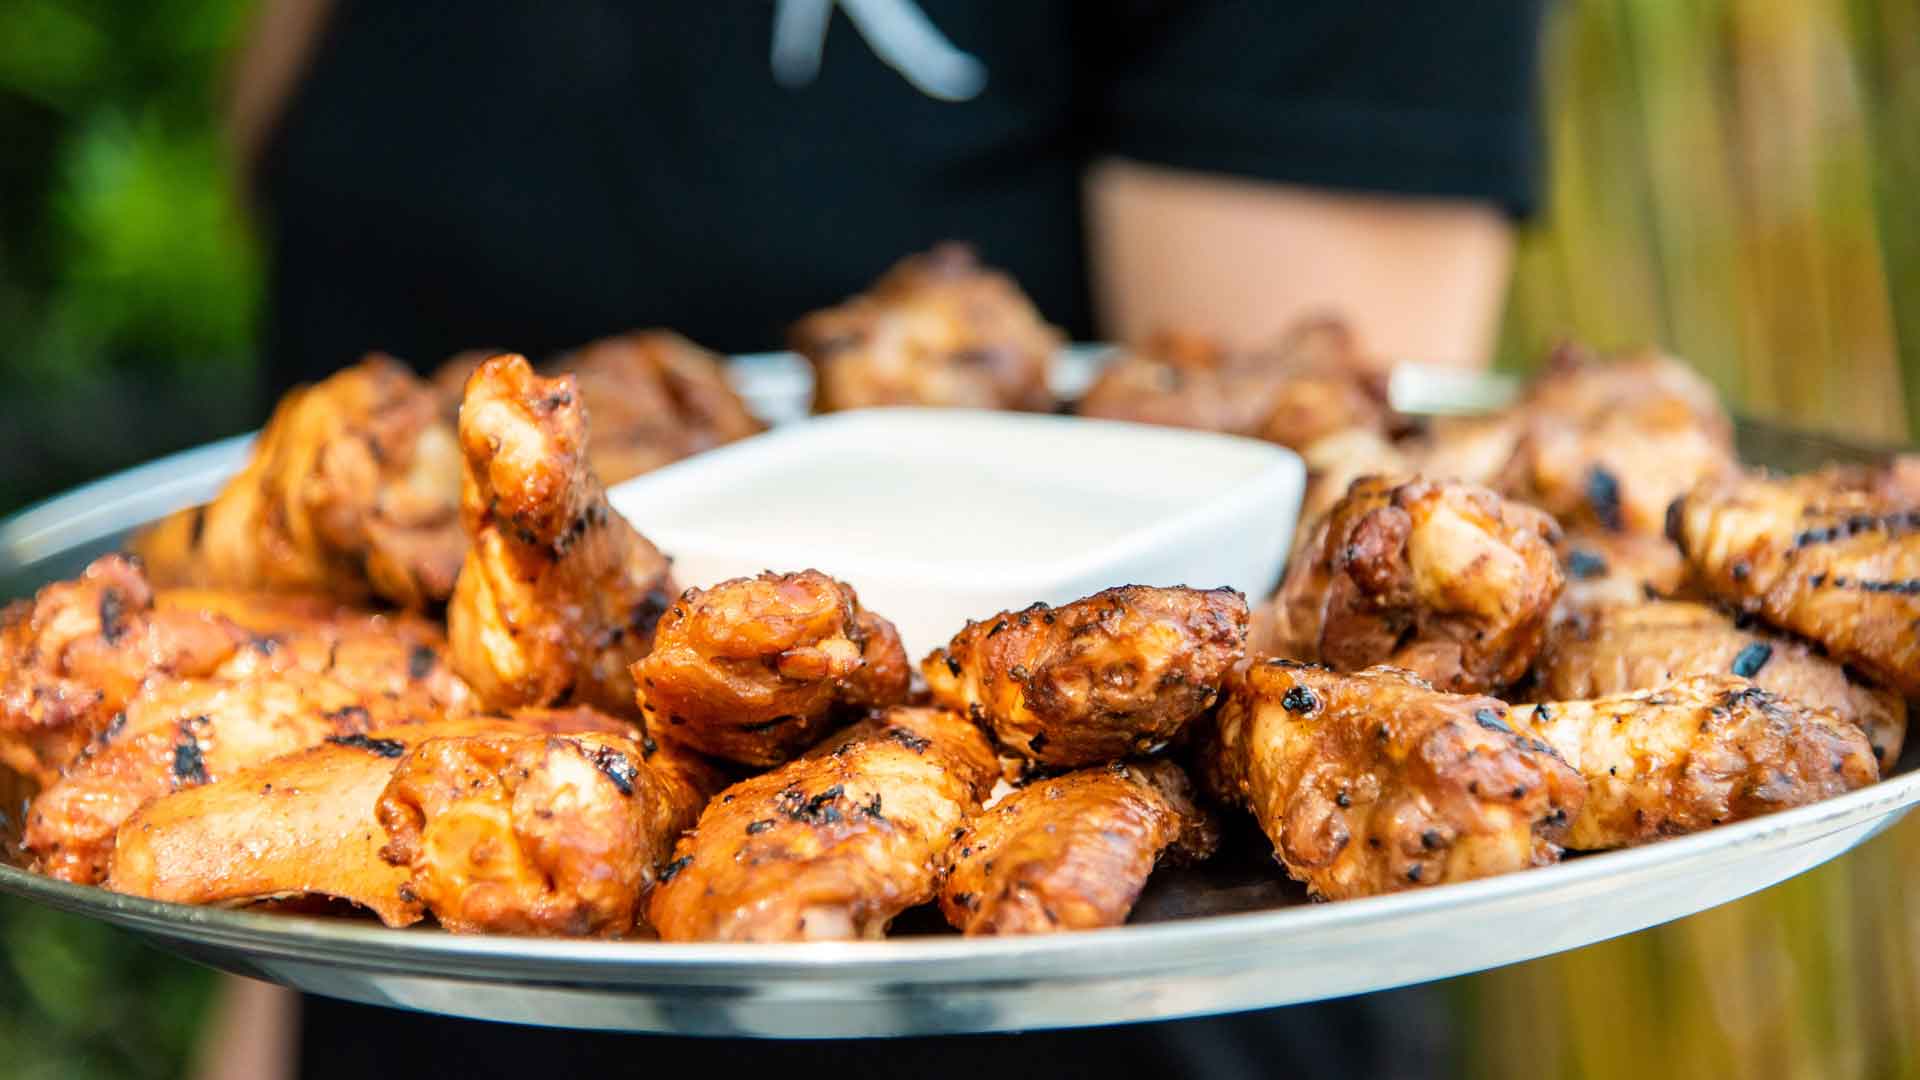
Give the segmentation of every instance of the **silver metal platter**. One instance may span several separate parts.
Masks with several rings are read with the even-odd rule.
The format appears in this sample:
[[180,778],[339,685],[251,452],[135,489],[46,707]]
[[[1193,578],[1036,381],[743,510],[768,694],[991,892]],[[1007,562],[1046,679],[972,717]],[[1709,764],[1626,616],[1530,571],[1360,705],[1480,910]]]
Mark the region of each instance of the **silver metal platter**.
[[[1327,998],[1459,975],[1571,949],[1682,917],[1765,888],[1836,857],[1901,818],[1920,798],[1919,747],[1885,781],[1827,802],[1644,847],[1590,856],[1502,877],[1335,904],[1313,904],[1279,872],[1257,831],[1241,823],[1222,857],[1203,867],[1157,875],[1127,927],[1035,938],[965,939],[943,932],[926,912],[909,913],[886,941],[779,945],[681,944],[460,936],[429,929],[389,930],[367,920],[170,904],[62,883],[0,864],[0,891],[125,928],[165,949],[220,969],[349,1000],[466,1017],[570,1028],[689,1034],[800,1037],[919,1035],[1078,1026],[1195,1016]],[[41,583],[72,574],[138,524],[210,496],[246,454],[245,437],[174,455],[59,496],[0,523],[0,598],[25,594]],[[1743,421],[1739,432],[1746,459],[1791,469],[1880,456],[1877,452]],[[789,357],[743,358],[735,372],[748,399],[776,421],[804,411],[807,386]]]

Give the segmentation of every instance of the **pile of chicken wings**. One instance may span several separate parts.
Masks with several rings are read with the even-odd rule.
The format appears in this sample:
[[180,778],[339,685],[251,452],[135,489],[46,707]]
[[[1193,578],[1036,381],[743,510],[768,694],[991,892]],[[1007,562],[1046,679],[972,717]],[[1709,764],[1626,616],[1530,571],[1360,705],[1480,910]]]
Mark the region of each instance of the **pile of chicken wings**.
[[[1798,807],[1875,782],[1900,756],[1910,698],[1920,694],[1920,471],[1909,461],[1784,478],[1741,468],[1715,395],[1680,362],[1559,352],[1517,405],[1493,415],[1420,424],[1390,410],[1383,369],[1340,324],[1321,319],[1245,356],[1191,334],[1164,334],[1113,363],[1079,406],[1084,414],[1221,430],[1295,446],[1314,470],[1292,563],[1272,597],[1254,605],[1233,590],[1124,585],[1063,605],[983,613],[917,664],[851,584],[805,567],[709,584],[675,581],[670,560],[608,504],[603,483],[757,430],[709,353],[664,332],[613,338],[538,370],[516,354],[458,356],[432,381],[378,356],[287,398],[226,490],[0,615],[0,765],[29,791],[10,855],[43,875],[167,901],[369,913],[392,927],[430,920],[453,932],[751,941],[879,938],[903,911],[929,904],[966,935],[1052,932],[1123,924],[1157,866],[1213,858],[1227,819],[1249,814],[1285,873],[1328,901],[1484,877]],[[1044,409],[1045,360],[1059,341],[1008,281],[947,247],[902,263],[869,294],[804,320],[794,337],[820,370],[824,409],[903,401]]]

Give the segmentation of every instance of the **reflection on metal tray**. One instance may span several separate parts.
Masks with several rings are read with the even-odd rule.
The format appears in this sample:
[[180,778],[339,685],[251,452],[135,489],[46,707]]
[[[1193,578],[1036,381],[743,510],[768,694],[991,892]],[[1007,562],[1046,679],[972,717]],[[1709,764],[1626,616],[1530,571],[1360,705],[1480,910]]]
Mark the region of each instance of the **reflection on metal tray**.
[[[215,967],[351,1000],[478,1018],[577,1028],[726,1035],[813,1037],[991,1031],[1164,1019],[1326,998],[1453,976],[1569,949],[1671,920],[1743,896],[1820,865],[1896,821],[1920,798],[1919,739],[1897,770],[1878,785],[1818,804],[1673,840],[1491,879],[1335,904],[1314,904],[1271,863],[1270,850],[1248,822],[1235,823],[1223,856],[1203,866],[1157,874],[1128,927],[1038,938],[960,939],[923,910],[901,919],[903,934],[885,941],[778,945],[678,944],[458,936],[431,929],[389,930],[367,920],[167,904],[63,883],[0,865],[0,890],[129,929],[159,946]],[[75,571],[138,524],[211,495],[244,457],[247,441],[239,438],[170,457],[47,501],[0,524],[0,595],[17,595]],[[1837,460],[1873,460],[1884,453],[1743,421],[1738,428],[1744,458],[1791,469]],[[741,359],[734,373],[746,397],[775,420],[805,414],[805,366],[776,355]]]

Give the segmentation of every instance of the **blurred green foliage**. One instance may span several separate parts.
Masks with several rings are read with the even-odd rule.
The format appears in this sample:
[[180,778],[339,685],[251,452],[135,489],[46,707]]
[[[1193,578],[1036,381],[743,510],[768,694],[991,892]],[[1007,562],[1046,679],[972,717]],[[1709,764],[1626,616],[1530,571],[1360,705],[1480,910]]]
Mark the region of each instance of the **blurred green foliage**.
[[[245,4],[229,0],[0,0],[0,300],[0,511],[100,472],[237,427],[254,405],[248,377],[258,298],[258,259],[230,191],[215,125],[215,82]],[[214,980],[203,970],[150,950],[115,930],[8,899],[0,902],[0,1076],[8,1078],[170,1077],[181,1074]]]
[[259,293],[258,259],[232,191],[215,124],[217,79],[246,5],[234,0],[7,0],[0,7],[0,128],[7,150],[0,158],[0,366],[6,389],[8,422],[0,432],[0,508],[63,487],[100,470],[235,429],[254,406],[248,383]]

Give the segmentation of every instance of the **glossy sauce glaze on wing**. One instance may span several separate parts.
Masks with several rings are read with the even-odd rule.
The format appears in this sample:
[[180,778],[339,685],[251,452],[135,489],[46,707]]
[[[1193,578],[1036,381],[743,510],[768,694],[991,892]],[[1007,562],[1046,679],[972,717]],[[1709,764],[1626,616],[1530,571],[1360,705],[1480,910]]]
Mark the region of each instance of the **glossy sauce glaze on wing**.
[[1218,842],[1218,829],[1210,814],[1196,804],[1186,774],[1171,760],[1156,760],[1091,767],[1030,783],[973,818],[952,844],[940,888],[940,906],[951,925],[969,935],[1036,933],[1115,926],[1125,922],[1150,874],[1163,856],[1197,860],[1211,856]]
[[906,700],[911,671],[893,624],[861,607],[853,588],[815,570],[783,574],[769,572],[685,591],[662,616],[651,652],[632,669],[648,731],[703,753],[752,765],[776,765],[814,744],[845,708],[883,707]]
[[250,639],[246,631],[221,617],[193,611],[156,609],[152,591],[136,560],[112,554],[92,562],[77,579],[45,585],[33,598],[0,611],[0,763],[40,788],[52,784],[61,772],[151,681],[207,675],[229,660]]
[[921,671],[936,702],[975,718],[1004,748],[1048,766],[1072,767],[1157,751],[1217,700],[1222,679],[1243,654],[1248,622],[1245,598],[1233,590],[1122,586],[1053,609],[1041,603],[974,622],[922,661]]
[[790,346],[812,364],[815,375],[814,409],[817,413],[897,404],[1048,411],[1055,403],[1046,378],[1052,357],[1065,341],[1059,330],[1045,323],[1018,286],[1006,275],[984,268],[965,244],[947,243],[897,262],[865,293],[801,319],[789,333]]
[[1786,478],[1749,473],[1723,477],[1700,486],[1675,503],[1667,525],[1708,592],[1761,619],[1819,644],[1834,658],[1909,696],[1920,696],[1920,502],[1899,496],[1900,484],[1850,469]]
[[459,521],[459,450],[433,389],[391,358],[375,354],[321,382],[287,393],[262,431],[246,466],[211,503],[172,515],[131,541],[131,550],[145,560],[156,585],[324,592],[348,603],[380,598],[404,607],[425,608],[447,601],[467,546]]
[[719,772],[682,750],[655,746],[633,731],[564,734],[495,733],[429,740],[408,754],[379,798],[377,817],[391,839],[383,856],[407,871],[405,893],[426,906],[443,926],[452,931],[614,937],[631,935],[641,922],[644,900],[671,856],[674,843],[695,821],[708,798],[722,786]]
[[1345,675],[1290,660],[1256,660],[1235,675],[1215,719],[1202,731],[1200,758],[1204,782],[1218,799],[1251,810],[1288,873],[1324,899],[1343,899],[1484,877],[1555,862],[1585,799],[1585,782],[1548,745],[1516,734],[1505,718],[1506,704],[1493,698],[1442,693],[1406,671],[1382,667]]
[[105,874],[116,833],[124,821],[148,801],[182,789],[194,787],[337,736],[361,735],[373,730],[438,719],[443,712],[427,695],[368,694],[323,674],[294,669],[262,672],[239,679],[183,680],[161,684],[138,696],[83,750],[58,781],[42,791],[28,807],[23,846],[39,872],[75,883],[95,883]]
[[1552,546],[1560,533],[1544,513],[1469,485],[1416,479],[1401,484],[1381,476],[1356,480],[1346,496],[1317,524],[1290,564],[1275,601],[1275,652],[1350,672],[1381,663],[1407,668],[1445,690],[1476,693],[1509,684],[1522,677],[1541,643],[1564,579]]
[[492,709],[579,702],[618,714],[636,713],[630,665],[648,652],[656,620],[674,593],[665,557],[611,508],[586,458],[588,418],[571,376],[540,378],[522,357],[504,354],[485,361],[469,380],[458,429],[465,456],[462,513],[473,542],[447,613],[455,667]]
[[793,762],[730,787],[707,805],[694,832],[682,838],[648,907],[653,927],[666,940],[770,941],[879,938],[899,912],[934,899],[940,865],[955,834],[976,811],[999,770],[986,738],[960,714],[938,709],[895,707],[841,731]]
[[1583,851],[1620,847],[1696,831],[1829,798],[1877,781],[1879,775],[1872,751],[1860,729],[1825,710],[1789,701],[1735,675],[1696,675],[1657,689],[1596,699],[1514,707],[1507,718],[1515,728],[1552,746],[1588,780],[1587,807],[1574,823],[1566,845]]
[[1654,601],[1585,610],[1557,624],[1538,660],[1529,694],[1532,700],[1548,702],[1592,698],[1658,688],[1692,675],[1729,675],[1750,679],[1759,687],[1789,700],[1826,709],[1859,728],[1866,735],[1883,771],[1892,768],[1904,745],[1908,707],[1899,694],[1871,684],[1801,641],[1734,618],[1709,606],[1682,602]]

